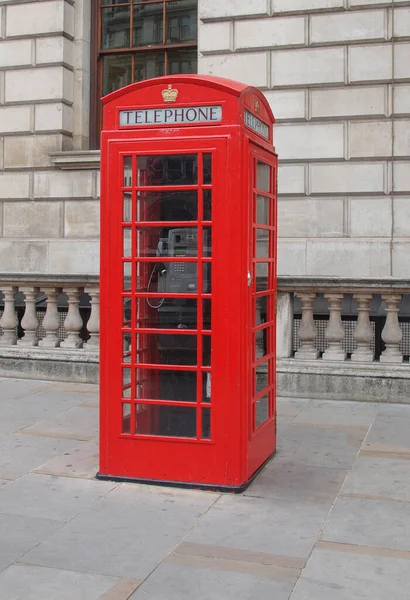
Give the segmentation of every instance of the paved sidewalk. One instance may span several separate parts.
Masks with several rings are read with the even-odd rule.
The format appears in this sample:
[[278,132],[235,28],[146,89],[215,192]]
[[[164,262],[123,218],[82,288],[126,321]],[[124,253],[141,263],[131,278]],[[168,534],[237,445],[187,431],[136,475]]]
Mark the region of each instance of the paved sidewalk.
[[279,451],[244,495],[237,496],[96,481],[97,461],[98,398],[96,385],[0,379],[0,600],[143,600],[351,600],[408,600],[410,587],[410,406],[286,399],[278,400],[278,429]]

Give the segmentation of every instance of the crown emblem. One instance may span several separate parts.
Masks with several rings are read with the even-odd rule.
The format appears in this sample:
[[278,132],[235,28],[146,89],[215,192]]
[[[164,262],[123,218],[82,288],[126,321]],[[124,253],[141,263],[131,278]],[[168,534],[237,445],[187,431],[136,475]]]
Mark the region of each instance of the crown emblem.
[[177,90],[172,88],[172,84],[168,84],[168,88],[163,90],[162,92],[162,96],[164,100],[164,102],[175,102],[177,98],[179,91]]
[[260,104],[258,100],[255,100],[255,112],[258,113],[260,112]]

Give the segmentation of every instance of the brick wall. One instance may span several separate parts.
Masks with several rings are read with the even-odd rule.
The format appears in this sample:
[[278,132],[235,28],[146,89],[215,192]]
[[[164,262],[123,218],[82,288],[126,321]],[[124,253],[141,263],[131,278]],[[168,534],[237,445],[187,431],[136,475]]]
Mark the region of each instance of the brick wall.
[[410,2],[401,0],[254,0],[246,2],[239,0],[200,0],[199,71],[244,81],[261,88],[267,96],[277,120],[275,141],[280,160],[279,189],[279,273],[291,275],[368,276],[381,277],[388,276],[409,277],[410,270]]

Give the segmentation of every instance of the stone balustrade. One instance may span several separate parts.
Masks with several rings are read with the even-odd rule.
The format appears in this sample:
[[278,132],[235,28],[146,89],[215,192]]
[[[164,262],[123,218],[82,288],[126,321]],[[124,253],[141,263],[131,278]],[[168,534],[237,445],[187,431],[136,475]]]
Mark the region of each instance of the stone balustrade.
[[[278,331],[278,359],[292,358],[296,361],[322,361],[384,364],[409,366],[410,340],[410,281],[394,279],[356,279],[352,280],[331,278],[280,277],[278,283],[277,327]],[[289,318],[293,320],[293,327],[289,327]]]

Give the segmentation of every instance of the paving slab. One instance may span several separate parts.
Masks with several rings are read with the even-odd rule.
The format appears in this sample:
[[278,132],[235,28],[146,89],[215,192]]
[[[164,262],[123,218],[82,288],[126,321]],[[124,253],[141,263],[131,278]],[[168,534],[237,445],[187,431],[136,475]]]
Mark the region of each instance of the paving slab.
[[386,404],[382,404],[378,409],[378,415],[392,416],[402,417],[410,419],[410,404],[394,404],[388,403]]
[[93,394],[98,396],[99,392],[99,384],[93,384],[70,382],[51,382],[50,386],[52,390],[61,392],[72,391],[76,392],[78,394],[82,394],[84,393],[89,394]]
[[11,482],[10,480],[0,479],[0,488],[10,483]]
[[84,442],[80,448],[75,448],[71,451],[56,457],[45,463],[35,470],[36,473],[41,473],[59,476],[92,479],[94,478],[99,469],[99,443],[98,439],[94,439],[87,442]]
[[12,565],[0,574],[0,598],[11,600],[43,600],[48,597],[52,600],[100,600],[103,594],[107,593],[117,582],[116,578],[92,574],[87,574],[70,571],[25,565]]
[[41,390],[45,390],[52,385],[49,381],[22,379],[0,378],[0,402],[4,400],[13,400],[24,396],[33,394]]
[[362,555],[319,549],[315,549],[308,562],[290,597],[290,600],[352,600],[356,599],[365,600],[385,600],[389,598],[396,600],[409,600],[409,572],[410,564],[409,560],[377,556]]
[[296,417],[293,421],[293,424],[318,425],[349,426],[361,426],[368,427],[373,423],[378,411],[378,407],[373,404],[369,404],[361,402],[345,402],[341,405],[339,402],[318,400],[312,400]]
[[364,445],[364,449],[381,448],[394,452],[396,450],[405,450],[410,452],[410,419],[401,415],[384,413],[377,416],[371,428],[368,436]]
[[64,526],[53,538],[41,544],[24,557],[25,562],[46,566],[143,580],[183,538],[215,501],[216,494],[201,492],[189,492],[181,490],[166,490],[129,484],[122,484]]
[[64,477],[58,477],[32,473],[12,482],[6,487],[0,490],[0,513],[24,516],[35,518],[44,518],[65,521],[72,519],[84,509],[90,506],[118,485],[112,482],[84,480],[77,479],[73,481]]
[[365,546],[372,546],[400,550],[410,551],[410,504],[402,502],[345,497],[339,497],[330,514],[322,534],[323,540]]
[[76,439],[82,441],[90,440],[98,435],[98,409],[91,407],[74,407],[53,417],[47,419],[36,423],[26,428],[23,433],[35,435]]
[[332,469],[302,465],[296,465],[292,462],[286,462],[276,461],[274,456],[244,494],[247,496],[251,496],[281,500],[291,504],[312,503],[332,505],[335,498],[339,492],[348,472],[344,470]]
[[327,505],[311,503],[290,504],[285,501],[261,498],[230,496],[226,495],[221,497],[204,516],[186,538],[186,542],[198,543],[272,554],[282,556],[306,558],[310,552],[321,528],[328,514],[329,509]]
[[198,600],[248,600],[261,599],[288,600],[290,594],[298,576],[290,569],[282,569],[249,563],[193,557],[175,557],[171,556],[131,595],[130,600],[190,600],[193,596]]
[[14,479],[38,467],[54,457],[70,451],[75,447],[81,447],[81,442],[70,439],[60,439],[18,434],[13,434],[0,439],[0,478],[10,479]]
[[277,411],[277,415],[283,417],[289,417],[293,418],[295,417],[310,404],[311,400],[305,399],[288,398],[278,397],[276,405]]
[[[59,522],[43,519],[35,519],[27,517],[0,514],[0,571],[4,569],[23,555],[32,548],[42,541],[46,539],[60,528],[63,525]],[[7,596],[2,596],[2,588],[0,585],[0,596],[1,600],[10,600]]]
[[410,460],[386,456],[382,458],[377,458],[363,454],[357,458],[350,473],[347,477],[342,489],[342,494],[352,494],[365,495],[404,501],[410,502]]

